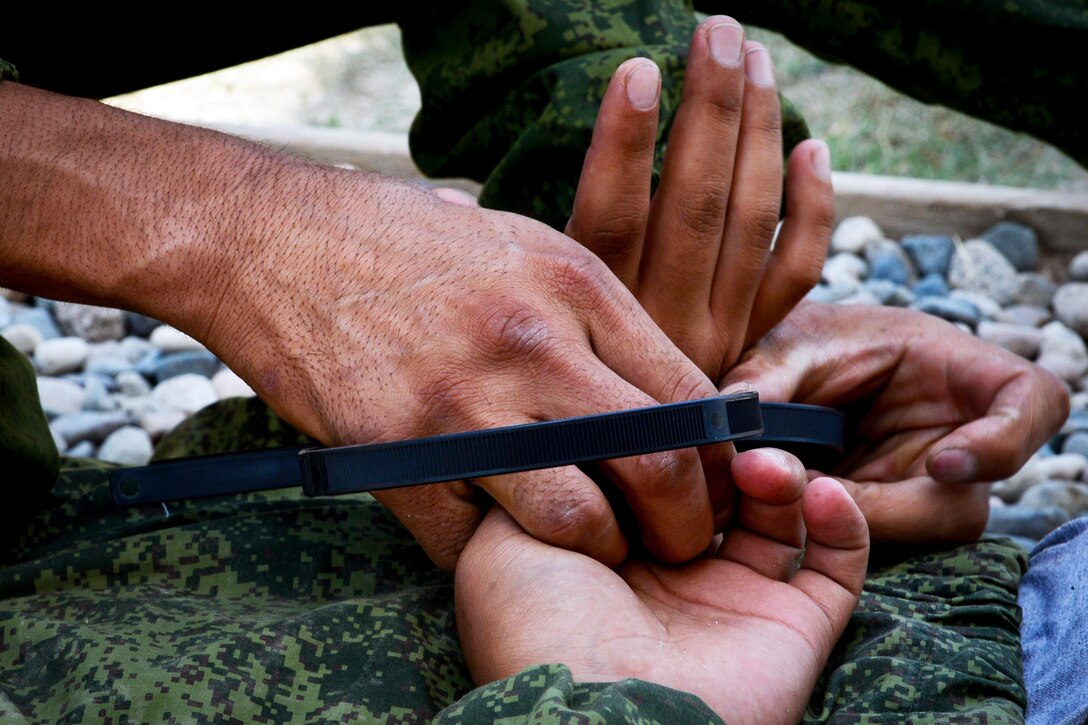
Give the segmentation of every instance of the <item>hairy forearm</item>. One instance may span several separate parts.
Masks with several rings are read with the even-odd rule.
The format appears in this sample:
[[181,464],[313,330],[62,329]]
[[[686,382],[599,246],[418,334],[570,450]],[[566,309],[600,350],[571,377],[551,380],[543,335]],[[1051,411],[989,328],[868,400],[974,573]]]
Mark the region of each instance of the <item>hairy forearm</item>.
[[238,225],[239,212],[269,165],[270,155],[257,147],[218,133],[139,116],[92,101],[59,96],[13,83],[0,83],[0,177],[5,181],[0,203],[0,284],[47,296],[139,309],[190,326],[206,303],[206,292],[224,272],[221,257],[252,241]]

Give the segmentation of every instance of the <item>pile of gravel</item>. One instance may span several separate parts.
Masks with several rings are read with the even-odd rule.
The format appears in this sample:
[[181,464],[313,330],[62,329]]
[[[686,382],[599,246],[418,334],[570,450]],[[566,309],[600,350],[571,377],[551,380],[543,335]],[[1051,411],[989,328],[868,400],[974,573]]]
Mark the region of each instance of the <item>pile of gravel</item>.
[[0,300],[0,334],[30,358],[37,372],[38,391],[58,449],[68,456],[93,458],[122,464],[141,465],[149,461],[154,443],[190,414],[224,397],[254,395],[250,388],[198,342],[176,329],[136,313],[42,299],[33,300],[19,293],[5,291]]
[[[842,304],[875,304],[913,308],[945,319],[1052,372],[1070,387],[1073,411],[1060,434],[1043,447],[1015,476],[994,486],[989,531],[1020,536],[1028,545],[1068,519],[1088,513],[1088,298],[1088,251],[1077,256],[1059,273],[1041,271],[1041,255],[1036,233],[1027,226],[1003,221],[977,238],[962,241],[953,236],[913,235],[890,241],[874,221],[863,216],[844,219],[834,232],[821,283],[811,291],[810,298]],[[147,462],[156,441],[191,413],[224,397],[253,394],[249,387],[198,342],[171,327],[135,313],[39,299],[7,291],[0,298],[0,334],[30,357],[38,373],[38,389],[59,449],[67,455],[137,465]]]

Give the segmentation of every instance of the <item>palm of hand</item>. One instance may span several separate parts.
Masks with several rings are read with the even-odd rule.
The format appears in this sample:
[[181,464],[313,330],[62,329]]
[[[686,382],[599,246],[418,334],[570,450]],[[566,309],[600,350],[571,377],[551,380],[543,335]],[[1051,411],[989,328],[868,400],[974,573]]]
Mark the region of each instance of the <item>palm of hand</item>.
[[764,400],[808,403],[839,408],[848,414],[846,453],[835,471],[866,515],[874,541],[952,543],[977,539],[987,522],[989,486],[975,485],[1009,476],[1058,428],[1068,413],[1068,399],[1057,380],[1032,364],[922,313],[884,308],[860,309],[806,302],[750,351],[723,381],[723,386],[745,381],[759,389]]
[[[718,551],[681,566],[660,565],[644,557],[633,557],[614,571],[585,556],[548,546],[525,534],[502,510],[494,510],[480,527],[458,566],[456,591],[461,642],[476,681],[483,682],[507,676],[539,662],[563,662],[581,681],[611,681],[634,677],[695,693],[730,723],[797,722],[824,663],[848,619],[860,593],[868,551],[865,523],[856,507],[841,487],[826,478],[808,484],[802,499],[803,471],[794,467],[791,500],[776,494],[741,502],[737,526],[729,531]],[[775,487],[775,474],[764,466],[751,476],[740,471],[739,485]],[[747,469],[761,451],[741,455]]]

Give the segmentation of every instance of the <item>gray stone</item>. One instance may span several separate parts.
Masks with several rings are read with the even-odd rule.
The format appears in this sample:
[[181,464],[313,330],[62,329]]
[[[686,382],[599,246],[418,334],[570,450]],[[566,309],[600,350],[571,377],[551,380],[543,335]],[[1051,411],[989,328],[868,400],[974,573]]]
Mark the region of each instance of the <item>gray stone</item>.
[[1035,485],[1025,492],[1020,501],[1020,505],[1038,509],[1057,507],[1067,512],[1072,516],[1077,516],[1088,512],[1088,484],[1065,481],[1054,481],[1048,480]]
[[868,245],[865,250],[865,255],[870,267],[869,278],[889,280],[895,283],[910,286],[917,280],[911,261],[901,247],[895,243],[887,240],[882,240]]
[[873,295],[879,300],[881,304],[888,305],[897,295],[897,291],[901,286],[894,283],[888,280],[868,280],[863,283],[863,288]]
[[118,356],[116,357],[98,357],[88,360],[85,366],[85,370],[89,373],[93,373],[110,376],[115,376],[123,372],[133,370],[133,364],[122,357]]
[[1044,334],[1038,328],[984,320],[977,325],[977,333],[978,337],[988,343],[996,345],[1027,359],[1032,360],[1038,355]]
[[1088,456],[1088,432],[1078,431],[1066,437],[1062,445],[1062,452],[1067,453],[1078,454],[1084,456]]
[[248,384],[229,368],[225,368],[216,373],[212,378],[213,386],[221,400],[226,398],[235,397],[253,397],[255,394]]
[[210,378],[220,368],[220,361],[210,352],[206,350],[194,350],[165,354],[158,358],[150,367],[150,377],[158,382],[184,374],[195,374]]
[[80,337],[90,342],[99,342],[107,340],[119,340],[125,335],[124,313],[120,310],[66,302],[55,302],[53,314],[63,334]]
[[35,348],[34,361],[39,372],[46,375],[57,375],[81,369],[87,357],[87,343],[79,337],[65,337],[61,338],[46,339]]
[[1088,281],[1088,250],[1077,254],[1071,261],[1068,268],[1068,278],[1072,281]]
[[105,412],[118,410],[119,406],[118,402],[110,393],[107,385],[96,376],[88,375],[84,384],[86,395],[83,406],[83,410]]
[[36,328],[30,325],[20,323],[16,323],[4,329],[2,335],[11,345],[21,352],[27,355],[32,354],[34,349],[43,341],[43,336]]
[[1013,222],[1001,222],[982,234],[981,238],[985,240],[1005,256],[1018,271],[1025,272],[1037,269],[1039,258],[1039,245],[1036,233],[1029,227]]
[[160,325],[151,333],[149,340],[154,347],[165,353],[173,352],[203,350],[203,345],[186,334],[168,325]]
[[1061,433],[1065,434],[1069,434],[1080,431],[1088,431],[1088,411],[1081,409],[1075,409],[1071,411],[1069,416],[1061,428]]
[[1054,321],[1042,327],[1043,336],[1036,364],[1068,383],[1075,383],[1088,369],[1088,349],[1080,336],[1060,322]]
[[180,411],[160,411],[148,411],[139,417],[140,426],[147,432],[152,439],[156,441],[179,425],[188,415]]
[[833,303],[846,298],[854,294],[861,288],[861,284],[857,282],[851,283],[841,283],[834,285],[817,285],[808,293],[807,298],[814,301]]
[[1065,284],[1059,287],[1053,298],[1052,304],[1057,319],[1078,333],[1083,337],[1088,335],[1088,283],[1075,282]]
[[134,370],[126,370],[117,374],[116,381],[120,394],[127,397],[134,397],[145,396],[149,394],[151,390],[151,386],[144,377]]
[[37,388],[43,410],[48,418],[52,419],[62,415],[75,414],[81,410],[86,396],[84,389],[76,383],[57,378],[38,376],[37,381]]
[[1018,285],[1013,301],[1018,305],[1046,308],[1050,305],[1057,290],[1057,285],[1042,274],[1028,272],[1017,275]]
[[833,253],[845,252],[850,253],[860,253],[868,243],[885,238],[884,234],[876,223],[868,217],[857,216],[843,219],[835,229],[831,236],[830,248]]
[[839,304],[846,305],[882,305],[881,300],[871,291],[863,287],[853,294],[838,301]]
[[935,273],[930,273],[917,282],[912,289],[912,292],[919,297],[942,297],[947,296],[950,291],[948,285],[943,276]]
[[126,465],[144,465],[148,463],[151,457],[153,448],[150,436],[141,428],[130,426],[125,426],[111,433],[104,441],[98,451],[97,457],[104,461]]
[[73,458],[95,458],[96,446],[91,441],[81,441],[81,442],[67,449],[64,453],[67,456]]
[[1002,305],[1010,304],[1018,288],[1017,271],[1009,261],[988,242],[976,239],[968,241],[954,254],[950,267],[948,281],[953,288],[986,294]]
[[148,354],[155,351],[153,347],[148,341],[135,337],[127,337],[120,341],[118,348],[119,354],[131,363],[135,364],[142,359]]
[[149,337],[152,331],[163,324],[159,321],[142,314],[129,311],[124,312],[125,328],[129,335],[135,336],[141,338],[145,338]]
[[1012,476],[1006,480],[995,482],[991,493],[1007,503],[1014,503],[1018,501],[1025,491],[1045,479],[1039,465],[1042,456],[1036,455],[1030,459]]
[[1019,536],[1034,540],[1043,538],[1056,528],[1067,522],[1072,517],[1060,507],[1036,508],[1019,505],[991,508],[985,533]]
[[1037,307],[1015,305],[1003,309],[993,316],[995,321],[1027,326],[1039,327],[1052,320],[1049,310]]
[[998,314],[1002,308],[998,303],[986,294],[959,289],[949,291],[949,298],[965,301],[976,307],[984,318],[992,319],[994,315]]
[[930,275],[935,274],[943,277],[947,275],[955,248],[954,240],[950,236],[934,235],[912,235],[903,237],[901,245],[921,275]]
[[839,253],[827,259],[822,270],[821,277],[827,284],[833,286],[839,283],[858,283],[868,274],[868,265],[863,259],[854,254],[844,253]]
[[48,340],[61,337],[61,333],[50,313],[45,309],[38,307],[28,308],[16,314],[14,322],[20,324],[25,324],[35,328],[41,335],[44,340]]
[[978,324],[981,318],[978,308],[969,302],[952,298],[934,297],[921,297],[912,304],[911,308],[942,318],[951,322],[958,322],[972,327]]
[[193,413],[208,405],[217,401],[218,397],[212,384],[208,378],[194,374],[183,374],[161,382],[154,388],[151,394],[152,400],[166,408],[171,408],[187,413]]
[[82,412],[71,415],[60,416],[50,423],[51,427],[71,445],[86,440],[96,443],[101,442],[110,433],[128,423],[128,416],[122,412]]
[[1055,479],[1073,481],[1081,479],[1083,473],[1088,464],[1088,458],[1081,454],[1069,452],[1040,458],[1037,465],[1037,471],[1045,479]]

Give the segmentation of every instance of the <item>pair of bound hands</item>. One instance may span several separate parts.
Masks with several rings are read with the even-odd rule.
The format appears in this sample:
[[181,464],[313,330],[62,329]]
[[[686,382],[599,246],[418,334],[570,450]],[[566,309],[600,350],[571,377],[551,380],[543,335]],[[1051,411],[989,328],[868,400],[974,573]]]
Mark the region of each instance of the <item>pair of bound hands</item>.
[[[834,217],[827,146],[804,142],[790,155],[784,217],[772,252],[783,184],[777,98],[769,55],[729,18],[712,16],[694,33],[681,106],[675,120],[658,190],[651,199],[649,186],[657,124],[656,87],[660,77],[650,60],[635,59],[619,67],[605,95],[567,233],[603,258],[666,333],[724,391],[751,384],[764,399],[822,404],[851,410],[851,439],[837,479],[806,472],[798,460],[780,450],[754,450],[734,457],[725,480],[707,477],[716,530],[726,530],[701,556],[680,566],[663,565],[645,551],[634,553],[614,570],[589,557],[540,542],[498,506],[485,519],[458,563],[456,592],[462,644],[477,682],[489,682],[539,662],[564,662],[578,679],[606,681],[637,677],[695,693],[729,722],[789,722],[799,720],[812,687],[861,595],[871,532],[875,541],[916,544],[962,542],[977,538],[987,518],[989,481],[1012,473],[1065,419],[1066,394],[1056,380],[1016,357],[995,349],[933,317],[895,310],[797,303],[819,278]],[[711,466],[720,463],[721,450],[703,456]]]

